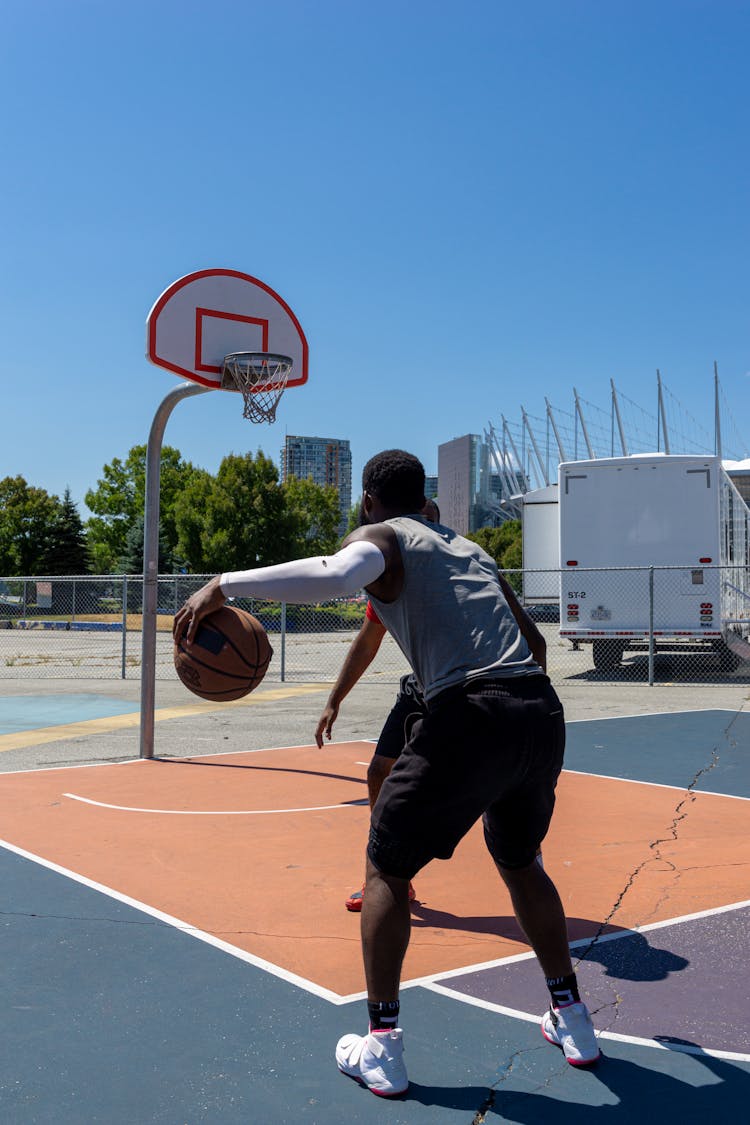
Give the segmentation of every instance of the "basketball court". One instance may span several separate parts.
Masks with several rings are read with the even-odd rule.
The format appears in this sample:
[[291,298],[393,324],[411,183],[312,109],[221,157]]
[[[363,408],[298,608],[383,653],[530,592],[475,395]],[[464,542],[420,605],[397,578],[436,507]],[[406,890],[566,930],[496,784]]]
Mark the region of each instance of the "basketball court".
[[[155,707],[155,649],[160,453],[167,419],[181,399],[213,390],[236,390],[251,421],[273,421],[281,393],[308,381],[308,345],[299,322],[287,303],[263,282],[233,270],[203,270],[176,281],[155,302],[147,321],[147,357],[183,380],[157,408],[147,448],[142,673],[139,701],[73,693],[0,698],[0,799],[6,1031],[0,1063],[0,1110],[8,1122],[197,1125],[325,1123],[588,1122],[737,1120],[746,1114],[750,1084],[746,954],[750,932],[750,716],[742,707],[569,722],[566,767],[543,859],[562,893],[581,984],[601,1037],[603,1057],[595,1068],[579,1072],[542,1038],[538,1025],[548,994],[476,827],[448,863],[435,862],[418,875],[401,999],[410,1089],[405,1097],[384,1102],[338,1073],[332,1055],[339,1036],[366,1028],[358,917],[344,910],[344,899],[361,882],[368,821],[366,770],[385,709],[374,711],[367,732],[324,748],[283,743],[270,734],[269,715],[278,702],[281,726],[304,709],[304,730],[322,707],[325,685],[265,686],[246,699],[220,705],[184,695],[166,707]],[[42,746],[60,746],[66,765],[19,769],[19,753],[34,757]]]
[[[340,742],[323,751],[303,746],[6,773],[0,777],[6,968],[10,1000],[0,1082],[9,1121],[202,1121],[541,1121],[562,1114],[564,1121],[635,1120],[639,1114],[689,1122],[736,1117],[750,1086],[750,1053],[744,984],[750,916],[747,875],[750,864],[750,715],[716,710],[569,723],[567,762],[544,858],[563,895],[581,982],[601,1034],[603,1060],[589,1072],[576,1072],[539,1034],[538,1019],[546,1004],[545,986],[475,829],[448,863],[434,862],[416,878],[412,939],[405,966],[402,1010],[411,1085],[408,1097],[386,1104],[338,1073],[331,1053],[339,1034],[364,1026],[358,918],[343,909],[343,898],[357,884],[368,821],[365,775],[373,744],[369,740]],[[172,746],[191,716],[160,725],[160,744]],[[92,733],[92,758],[108,737]],[[232,720],[247,719],[235,705]]]

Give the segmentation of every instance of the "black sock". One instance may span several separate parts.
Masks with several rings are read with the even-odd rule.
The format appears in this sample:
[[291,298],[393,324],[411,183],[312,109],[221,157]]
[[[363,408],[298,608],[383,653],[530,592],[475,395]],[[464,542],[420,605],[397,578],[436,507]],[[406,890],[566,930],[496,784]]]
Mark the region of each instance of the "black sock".
[[573,1003],[581,1002],[577,984],[575,971],[569,975],[555,978],[546,978],[546,983],[552,998],[553,1006],[558,1007]]
[[376,1002],[368,1001],[368,1009],[371,1031],[386,1030],[392,1030],[398,1026],[398,1022],[400,1007],[399,1000],[394,1001]]

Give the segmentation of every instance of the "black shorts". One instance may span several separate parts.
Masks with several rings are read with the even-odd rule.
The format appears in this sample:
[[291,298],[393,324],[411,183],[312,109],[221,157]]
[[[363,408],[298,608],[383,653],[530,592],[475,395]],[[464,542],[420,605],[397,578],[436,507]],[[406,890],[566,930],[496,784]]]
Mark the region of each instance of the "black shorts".
[[486,845],[498,865],[511,869],[530,865],[549,827],[555,801],[555,787],[563,762],[565,735],[563,708],[547,677],[540,674],[502,680],[485,680],[444,691],[428,705],[424,716],[413,725],[409,740],[384,783],[372,814],[368,856],[382,873],[409,880],[433,858],[447,859],[474,823],[483,816]]
[[376,756],[392,759],[398,758],[406,744],[411,725],[416,719],[426,714],[426,704],[413,673],[401,678],[398,696],[383,727],[374,752]]

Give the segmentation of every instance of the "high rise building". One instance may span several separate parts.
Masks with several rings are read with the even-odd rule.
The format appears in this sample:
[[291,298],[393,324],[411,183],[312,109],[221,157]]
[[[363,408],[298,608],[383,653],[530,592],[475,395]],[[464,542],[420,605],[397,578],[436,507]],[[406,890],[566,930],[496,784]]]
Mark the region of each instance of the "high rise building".
[[352,468],[350,444],[348,440],[307,436],[287,435],[280,454],[282,483],[291,477],[302,479],[312,478],[313,482],[321,486],[332,485],[338,490],[341,519],[339,526],[339,535],[345,534],[351,506],[351,476]]
[[[462,534],[487,526],[496,526],[509,516],[502,511],[501,502],[505,498],[503,480],[494,468],[488,444],[475,434],[468,434],[438,446],[438,485],[437,496],[441,512],[441,522]],[[521,473],[513,473],[514,481],[518,483],[517,492],[527,491]]]
[[468,434],[442,444],[438,448],[438,497],[441,509],[441,522],[462,535],[476,528],[476,507],[481,488],[482,466],[482,442],[478,435]]

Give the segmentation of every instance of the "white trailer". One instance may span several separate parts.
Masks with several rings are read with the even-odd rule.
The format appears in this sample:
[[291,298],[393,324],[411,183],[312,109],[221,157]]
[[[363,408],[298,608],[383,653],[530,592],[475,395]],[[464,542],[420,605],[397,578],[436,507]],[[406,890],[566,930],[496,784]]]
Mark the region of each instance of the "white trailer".
[[598,669],[618,666],[627,648],[654,651],[688,646],[716,650],[726,669],[736,664],[738,658],[750,658],[750,511],[726,473],[719,457],[652,454],[561,463],[559,470],[560,558],[560,635],[578,644],[593,643],[594,664]]
[[559,597],[560,542],[558,514],[558,484],[525,493],[522,498],[522,564],[524,572],[523,587],[523,605],[557,605]]

